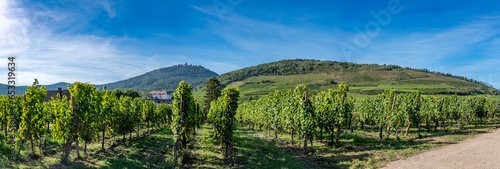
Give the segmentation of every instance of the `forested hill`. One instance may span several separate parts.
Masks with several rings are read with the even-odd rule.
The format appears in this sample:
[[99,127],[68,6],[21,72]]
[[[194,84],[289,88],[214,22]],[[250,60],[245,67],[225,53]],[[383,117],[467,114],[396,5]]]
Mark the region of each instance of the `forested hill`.
[[184,81],[188,84],[191,84],[192,86],[196,86],[209,79],[218,75],[218,74],[210,70],[198,65],[176,65],[178,66],[173,66],[159,69],[134,77],[124,80],[116,82],[105,84],[95,86],[101,89],[104,85],[110,90],[117,88],[124,89],[131,88],[139,90],[143,90],[147,91],[154,90],[166,90],[173,91],[177,88],[180,81]]
[[[253,66],[233,71],[217,76],[223,85],[237,87],[248,90],[248,94],[244,92],[241,94],[249,96],[253,95],[258,96],[262,96],[275,89],[283,89],[292,88],[298,84],[306,84],[312,87],[313,90],[322,90],[331,87],[335,88],[337,83],[346,83],[352,86],[352,92],[362,94],[375,94],[380,93],[385,89],[396,89],[402,91],[412,91],[419,90],[427,94],[456,94],[463,95],[486,94],[498,94],[498,90],[491,87],[491,85],[464,77],[438,72],[430,71],[426,69],[421,69],[405,68],[395,65],[360,64],[344,62],[295,59],[297,60],[285,60]],[[204,89],[205,83],[197,86],[197,89]]]
[[[110,90],[117,88],[122,90],[130,88],[147,91],[154,90],[162,90],[173,91],[177,88],[180,81],[184,81],[192,86],[196,86],[209,79],[218,75],[218,74],[212,71],[201,66],[195,65],[178,65],[176,66],[166,67],[151,71],[141,75],[124,80],[106,84],[96,85],[96,88],[101,89],[105,86]],[[48,90],[57,90],[57,88],[67,89],[67,85],[71,83],[60,82],[55,84],[49,85],[41,85],[46,86]],[[27,86],[16,86],[15,94],[19,95],[23,95],[27,90]],[[0,90],[0,95],[8,95],[7,90]],[[7,89],[7,85],[3,84],[0,84],[0,87]]]

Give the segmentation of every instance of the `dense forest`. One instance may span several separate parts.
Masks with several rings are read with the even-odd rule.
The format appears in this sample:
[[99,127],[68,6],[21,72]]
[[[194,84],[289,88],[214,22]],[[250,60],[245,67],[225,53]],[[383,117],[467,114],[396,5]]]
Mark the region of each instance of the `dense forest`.
[[147,91],[156,90],[165,90],[172,91],[176,89],[180,81],[184,81],[187,83],[194,85],[198,85],[212,77],[218,76],[218,74],[210,70],[198,65],[176,65],[178,66],[173,66],[159,69],[146,73],[145,74],[120,81],[101,85],[97,85],[98,88],[105,86],[111,90],[117,88],[123,89],[130,88],[138,90],[143,90]]

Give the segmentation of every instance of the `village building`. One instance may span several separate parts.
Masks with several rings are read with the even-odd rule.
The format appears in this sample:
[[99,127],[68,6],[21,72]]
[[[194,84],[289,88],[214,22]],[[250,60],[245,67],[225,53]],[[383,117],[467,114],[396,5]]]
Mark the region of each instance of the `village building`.
[[156,103],[170,103],[172,100],[172,95],[170,94],[165,90],[161,90],[157,91],[152,91],[150,92],[152,100]]
[[47,91],[46,98],[45,97],[44,102],[48,102],[49,101],[53,98],[56,99],[60,99],[56,97],[58,96],[59,93],[60,98],[63,98],[63,96],[66,96],[66,100],[69,101],[71,99],[71,95],[69,91],[70,90],[63,90],[60,88],[57,89],[59,90],[55,90]]

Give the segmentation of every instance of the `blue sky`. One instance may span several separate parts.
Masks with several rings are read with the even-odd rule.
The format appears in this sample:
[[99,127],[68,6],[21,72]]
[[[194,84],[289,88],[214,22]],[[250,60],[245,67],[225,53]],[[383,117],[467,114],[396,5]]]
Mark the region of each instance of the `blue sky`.
[[[472,1],[445,0],[441,1],[417,0],[354,1],[326,0],[322,1],[206,0],[172,0],[126,1],[100,0],[96,1],[75,0],[0,0],[0,55],[4,57],[16,55],[17,84],[28,85],[36,78],[43,84],[80,81],[101,84],[133,77],[155,69],[185,63],[203,66],[220,74],[241,68],[279,60],[296,58],[383,64],[394,64],[406,67],[422,68],[464,76],[486,82],[500,89],[500,3],[492,0]],[[2,59],[0,69],[6,69],[7,59]],[[6,72],[0,78],[7,79]]]

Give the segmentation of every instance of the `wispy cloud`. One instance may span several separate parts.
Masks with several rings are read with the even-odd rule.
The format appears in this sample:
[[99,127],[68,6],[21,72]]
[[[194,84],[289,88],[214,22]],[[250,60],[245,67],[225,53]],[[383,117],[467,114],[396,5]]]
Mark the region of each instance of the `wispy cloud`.
[[[239,57],[250,60],[262,62],[293,58],[308,58],[312,57],[333,60],[342,60],[336,48],[337,44],[340,42],[339,37],[343,37],[340,32],[330,31],[326,31],[313,27],[308,27],[292,26],[283,24],[278,21],[274,22],[269,22],[247,17],[233,13],[227,13],[224,22],[216,19],[206,21],[208,26],[207,31],[222,39],[232,51],[234,55],[229,57]],[[207,8],[202,11],[209,11]]]
[[[81,81],[99,84],[125,79],[159,68],[187,62],[191,64],[202,65],[218,73],[223,73],[249,66],[285,59],[305,58],[366,63],[391,64],[419,68],[423,68],[465,76],[487,82],[498,88],[500,84],[496,79],[500,79],[499,69],[500,47],[500,23],[498,13],[482,16],[474,15],[473,19],[438,28],[406,30],[397,27],[402,18],[406,20],[421,17],[418,11],[419,16],[412,14],[394,16],[391,25],[382,29],[380,33],[361,53],[352,56],[349,60],[343,57],[339,47],[340,43],[355,36],[356,32],[347,28],[352,25],[364,22],[357,16],[345,16],[341,13],[335,13],[322,11],[308,12],[290,12],[295,6],[282,6],[288,10],[275,11],[246,8],[247,4],[236,6],[233,11],[224,13],[224,20],[220,19],[214,7],[208,2],[188,4],[174,4],[199,11],[182,13],[173,9],[172,13],[155,11],[139,17],[144,25],[139,27],[121,17],[127,13],[120,9],[125,3],[108,0],[102,1],[47,1],[45,5],[36,5],[23,6],[20,1],[6,0],[0,2],[0,55],[16,54],[18,58],[18,83],[30,84],[35,77],[44,84],[56,83],[60,81],[72,82]],[[124,24],[124,26],[108,28],[114,30],[119,29],[116,34],[108,32],[99,26],[109,23]],[[154,18],[156,14],[173,15],[170,21],[175,23],[156,24],[162,19]],[[7,59],[0,59],[0,70],[5,68]],[[174,20],[177,15],[191,19],[184,21]],[[350,18],[359,19],[346,24],[342,23]],[[177,27],[166,32],[157,27],[167,28]],[[6,79],[6,74],[0,74],[0,78]],[[149,6],[142,4],[141,9]],[[125,36],[111,36],[117,34]],[[413,6],[417,11],[418,6]]]
[[[496,28],[500,27],[500,23],[496,17],[486,16],[478,20],[466,23],[455,27],[434,32],[425,31],[417,32],[408,35],[394,34],[381,35],[384,40],[377,40],[368,47],[357,57],[353,57],[354,62],[389,64],[394,64],[404,66],[419,68],[426,68],[431,70],[445,72],[465,76],[479,80],[480,76],[486,72],[491,72],[492,76],[496,77],[500,76],[500,67],[497,66],[500,62],[497,50],[500,46],[497,41],[489,42],[493,39],[499,37],[500,31]],[[500,86],[500,82],[496,82],[486,78],[481,79],[497,87]]]
[[[381,62],[390,62],[399,61],[415,64],[420,64],[417,66],[424,66],[430,63],[434,63],[444,58],[452,58],[455,56],[460,56],[460,53],[474,48],[479,43],[499,33],[499,31],[496,31],[495,27],[499,26],[499,23],[494,24],[488,21],[468,23],[460,26],[435,32],[417,32],[407,35],[389,35],[383,35],[385,40],[379,40],[372,44],[359,58],[359,60],[377,60]],[[372,57],[375,59],[370,59]]]
[[[500,46],[497,41],[487,42],[500,35],[498,15],[486,15],[450,28],[406,31],[391,31],[392,28],[383,29],[378,37],[374,38],[369,46],[363,49],[361,53],[347,60],[341,56],[341,52],[338,46],[344,40],[355,35],[355,32],[348,32],[336,28],[333,24],[331,31],[305,24],[291,25],[282,24],[278,18],[276,22],[259,20],[255,18],[249,18],[234,12],[226,13],[224,22],[216,19],[206,21],[212,33],[223,39],[233,50],[228,52],[232,58],[238,57],[251,63],[255,59],[263,62],[294,58],[311,58],[327,60],[348,61],[363,63],[394,64],[417,68],[422,68],[461,75],[484,81],[498,87],[500,83],[489,77],[500,77],[496,72],[500,72],[498,56]],[[211,8],[192,7],[215,18],[218,17]],[[495,69],[494,73],[489,73],[485,79],[484,72],[489,72]],[[477,51],[483,49],[485,51]]]
[[101,4],[103,9],[107,12],[109,17],[112,18],[114,18],[116,15],[116,13],[111,7],[112,4],[111,3],[109,0],[104,0],[102,1],[98,1],[99,4]]
[[9,8],[9,6],[15,6],[14,1],[0,1],[0,55],[10,55],[27,49],[30,44],[30,40],[28,36],[28,26],[30,25],[30,21],[24,18],[19,17],[21,13],[19,10]]
[[205,14],[211,15],[212,16],[217,17],[217,14],[214,8],[213,7],[213,6],[208,7],[210,8],[205,8],[193,5],[190,5],[191,8],[192,6],[192,8],[197,10]]
[[[36,12],[36,17],[27,17],[29,14],[12,1],[0,1],[0,55],[4,56],[9,55],[16,55],[17,59],[16,68],[18,84],[24,85],[29,84],[36,78],[43,84],[50,84],[62,81],[71,82],[80,81],[100,84],[124,79],[141,74],[154,69],[174,64],[175,62],[160,60],[152,60],[153,56],[145,56],[129,53],[127,49],[123,49],[119,47],[120,43],[128,40],[127,37],[100,37],[95,35],[91,35],[76,33],[70,30],[59,31],[68,25],[81,24],[78,17],[69,19],[76,14],[70,13],[65,13],[57,10],[51,11]],[[108,3],[102,2],[102,9],[108,12],[110,17],[116,16],[110,8]],[[7,59],[2,59],[0,68],[6,68]],[[94,15],[91,8],[87,6],[83,9]],[[1,74],[0,78],[6,79],[6,75]],[[12,17],[14,16],[24,16],[28,18]],[[55,25],[60,23],[63,25],[59,27]],[[43,20],[35,20],[40,18],[47,18]]]

